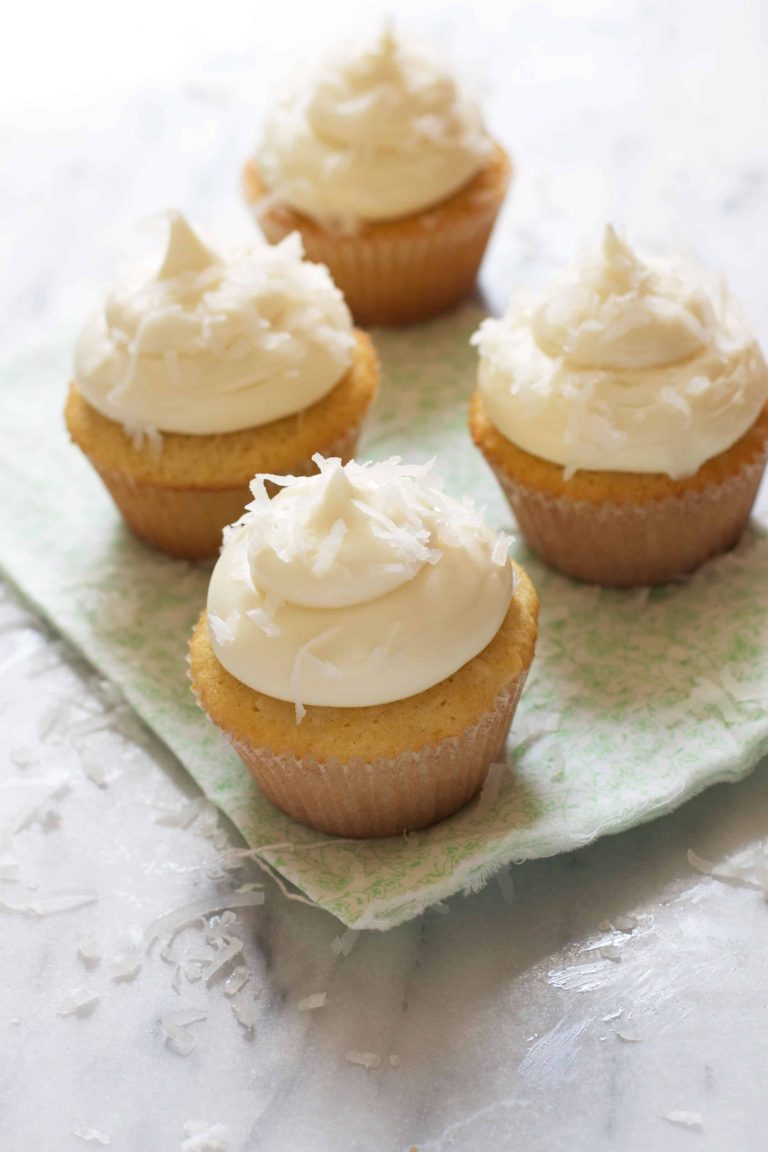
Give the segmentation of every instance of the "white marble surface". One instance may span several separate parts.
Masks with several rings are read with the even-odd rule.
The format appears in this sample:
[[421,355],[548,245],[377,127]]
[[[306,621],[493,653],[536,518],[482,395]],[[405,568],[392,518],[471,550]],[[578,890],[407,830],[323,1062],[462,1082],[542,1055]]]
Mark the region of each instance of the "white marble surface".
[[[94,901],[42,917],[0,907],[0,1148],[9,1152],[60,1152],[95,1146],[98,1132],[119,1152],[220,1148],[233,1152],[355,1152],[499,1149],[760,1152],[768,1145],[766,968],[768,907],[760,889],[725,884],[690,867],[687,849],[716,862],[735,856],[764,877],[768,792],[765,764],[739,786],[714,788],[672,816],[572,855],[513,868],[507,879],[391,932],[347,938],[328,916],[289,900],[267,879],[264,905],[242,909],[218,931],[240,937],[250,978],[239,1008],[254,1013],[252,1030],[237,1021],[224,978],[193,979],[216,951],[198,924],[176,937],[174,964],[143,948],[142,933],[155,916],[194,900],[225,896],[239,885],[265,881],[254,864],[222,873],[222,853],[238,839],[206,811],[183,807],[196,792],[181,769],[99,680],[6,589],[0,599],[0,870],[4,902],[40,904],[66,888]],[[489,299],[498,308],[514,285],[537,283],[609,214],[643,236],[678,237],[727,274],[767,344],[768,142],[760,116],[768,95],[768,38],[759,2],[495,4],[388,4],[462,54],[484,85],[492,123],[514,152],[519,174],[483,277]],[[26,5],[0,46],[0,214],[3,221],[0,329],[5,357],[20,343],[76,328],[135,239],[130,221],[173,203],[221,236],[246,237],[250,225],[238,199],[237,174],[276,76],[345,26],[344,5],[142,3],[117,16],[111,4]],[[167,1047],[161,1021],[188,1007],[206,1016],[188,1028],[197,1045],[185,1057]],[[84,987],[101,997],[86,1016],[59,1016],[70,992]],[[113,960],[128,953],[142,960],[132,980],[114,981]],[[88,935],[99,942],[101,961],[86,968],[77,946]],[[375,1053],[381,1064],[368,1070],[349,1061],[349,1052]],[[325,1006],[304,1011],[301,1000],[324,991]]]

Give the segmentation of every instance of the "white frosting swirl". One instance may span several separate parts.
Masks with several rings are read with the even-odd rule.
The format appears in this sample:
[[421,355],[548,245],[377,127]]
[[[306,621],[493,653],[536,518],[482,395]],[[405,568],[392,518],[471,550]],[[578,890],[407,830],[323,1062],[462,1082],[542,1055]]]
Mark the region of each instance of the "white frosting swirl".
[[694,473],[704,462],[730,447],[754,422],[768,398],[768,370],[758,346],[722,285],[716,285],[702,272],[678,260],[640,257],[608,226],[600,252],[588,256],[561,277],[538,306],[512,311],[502,319],[485,321],[473,339],[480,347],[479,388],[492,423],[512,442],[532,454],[565,467],[567,476],[580,469],[669,474],[673,479]]
[[158,272],[142,273],[116,288],[82,332],[75,351],[75,378],[80,391],[94,408],[133,431],[160,431],[201,435],[233,431],[265,424],[308,407],[330,392],[350,365],[354,340],[350,313],[324,267],[303,261],[300,238],[295,234],[274,247],[264,243],[227,261],[203,244],[180,213],[171,212],[166,253]]
[[[507,558],[508,538],[487,528],[471,504],[446,497],[428,474],[429,466],[404,467],[396,460],[364,465],[316,456],[319,473],[309,478],[257,476],[251,487],[255,497],[244,518],[225,533],[225,542],[211,579],[207,608],[212,645],[221,664],[242,683],[271,697],[295,703],[299,720],[306,704],[351,707],[380,704],[414,695],[445,679],[482,650],[499,630],[513,592],[513,571]],[[270,501],[263,486],[266,478],[285,487]]]
[[439,62],[418,47],[402,43],[388,26],[374,39],[349,46],[324,61],[280,100],[266,121],[257,157],[262,178],[276,200],[320,220],[352,227],[358,221],[380,221],[404,217],[445,199],[466,184],[488,160],[492,147],[476,105]]

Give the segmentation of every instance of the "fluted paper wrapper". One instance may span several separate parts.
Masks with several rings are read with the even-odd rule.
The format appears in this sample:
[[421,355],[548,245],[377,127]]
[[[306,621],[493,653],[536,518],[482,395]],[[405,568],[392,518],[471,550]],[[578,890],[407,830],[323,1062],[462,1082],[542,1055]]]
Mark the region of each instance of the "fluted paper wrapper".
[[548,564],[569,577],[610,587],[627,587],[664,584],[684,577],[707,560],[730,549],[741,536],[747,524],[764,469],[764,460],[751,463],[727,480],[696,490],[637,505],[576,501],[531,490],[498,468],[493,469],[516,517],[519,528],[529,546]]
[[[436,315],[453,307],[473,291],[482,259],[500,206],[499,202],[481,204],[475,216],[425,229],[418,235],[411,228],[402,235],[378,234],[351,236],[324,234],[315,230],[301,233],[307,259],[328,266],[335,284],[340,288],[357,323],[363,325],[391,325],[415,323]],[[280,219],[267,210],[259,215],[259,221],[267,238],[275,243],[288,234]]]
[[[0,403],[3,498],[0,502],[0,566],[59,631],[122,690],[146,723],[167,743],[209,799],[231,818],[247,844],[293,891],[354,929],[386,929],[416,916],[434,902],[480,887],[498,870],[526,860],[567,852],[670,811],[707,786],[743,777],[768,749],[768,538],[755,525],[733,550],[703,566],[686,581],[657,588],[617,591],[571,581],[538,561],[517,536],[511,553],[527,570],[541,598],[537,651],[503,753],[493,765],[478,796],[445,820],[404,836],[356,840],[319,833],[284,814],[267,799],[226,739],[198,708],[184,671],[188,638],[205,602],[210,567],[174,560],[142,545],[114,514],[114,504],[88,462],[69,442],[60,414],[73,334],[65,330],[6,366]],[[469,306],[425,328],[376,332],[385,381],[376,423],[367,429],[360,454],[365,459],[397,454],[416,462],[435,455],[451,495],[472,494],[493,526],[514,532],[509,506],[481,454],[472,449],[466,433],[466,405],[477,354],[467,341],[484,316],[480,308]],[[492,885],[484,899],[492,908],[504,895]],[[515,875],[518,888],[527,884],[524,864]]]
[[431,318],[455,306],[472,293],[488,242],[509,184],[512,166],[504,150],[497,145],[492,159],[476,178],[448,199],[402,219],[370,224],[348,232],[321,224],[275,200],[261,182],[258,166],[252,160],[244,170],[244,190],[258,223],[270,242],[277,243],[295,230],[300,233],[307,259],[327,266],[336,285],[340,288],[358,325],[405,325]]
[[[173,557],[191,560],[215,557],[219,552],[224,527],[238,519],[252,498],[248,484],[218,490],[199,488],[182,489],[135,482],[125,471],[97,468],[98,473],[127,524],[144,543]],[[322,449],[325,456],[339,456],[345,461],[353,457],[362,425],[355,425]],[[312,459],[300,459],[292,468],[296,475],[309,475],[317,471]]]
[[319,761],[315,758],[274,755],[269,748],[256,748],[224,732],[269,799],[288,815],[322,832],[354,838],[393,836],[431,825],[455,813],[479,792],[490,765],[503,756],[506,739],[526,676],[525,671],[501,690],[491,708],[477,723],[456,736],[389,758]]

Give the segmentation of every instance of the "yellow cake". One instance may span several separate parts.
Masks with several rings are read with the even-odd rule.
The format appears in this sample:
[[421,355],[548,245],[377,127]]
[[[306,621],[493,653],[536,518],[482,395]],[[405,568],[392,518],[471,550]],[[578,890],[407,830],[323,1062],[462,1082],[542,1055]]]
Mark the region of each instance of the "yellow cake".
[[[287,602],[271,609],[265,635],[251,619],[265,603],[264,575],[250,563],[256,592],[244,593],[242,580],[243,556],[262,557],[280,507],[264,509],[261,520],[232,531],[213,576],[208,601],[190,644],[190,672],[194,692],[202,708],[226,736],[272,802],[297,819],[327,833],[355,837],[392,835],[431,824],[453,813],[479,791],[490,764],[503,758],[506,736],[534,653],[539,600],[525,572],[506,559],[488,530],[479,544],[470,543],[470,562],[451,533],[480,533],[478,517],[463,506],[440,495],[440,514],[459,508],[443,539],[438,528],[430,532],[430,554],[415,574],[396,587],[359,604],[316,606],[315,582],[309,583],[314,610]],[[312,540],[312,526],[345,521],[350,552],[339,554],[339,562],[353,569],[354,588],[380,578],[380,553],[361,563],[359,524],[350,510],[353,498],[367,507],[375,497],[365,485],[378,474],[353,464],[340,472],[338,462],[325,461],[305,489],[314,504],[303,520],[294,510],[306,491],[295,484],[283,505],[292,500],[300,541]],[[300,683],[288,672],[317,643],[313,682]],[[405,491],[409,511],[399,513],[391,502],[385,507],[406,531],[414,508],[427,507],[419,491]],[[317,567],[325,533],[309,550],[300,578]],[[364,667],[355,648],[365,647],[368,633],[375,658]],[[348,475],[355,487],[346,496],[339,490]],[[331,570],[327,588],[343,598]],[[374,524],[384,524],[379,504],[372,514]],[[311,703],[312,692],[325,703]],[[307,633],[316,638],[300,646]],[[279,506],[282,493],[270,502]]]
[[423,320],[452,307],[470,293],[510,180],[511,164],[503,147],[488,136],[474,101],[431,54],[398,38],[389,26],[379,36],[353,45],[325,59],[275,106],[265,122],[262,141],[255,157],[244,167],[244,194],[267,238],[274,243],[295,230],[301,234],[308,257],[328,266],[358,323],[397,325]]
[[536,307],[518,308],[500,320],[486,322],[476,339],[481,348],[479,385],[470,406],[470,432],[504,489],[525,540],[546,562],[568,576],[609,586],[660,584],[680,578],[734,545],[746,527],[768,455],[768,372],[760,350],[728,297],[721,298],[699,271],[673,261],[640,257],[609,228],[601,251],[564,276]]

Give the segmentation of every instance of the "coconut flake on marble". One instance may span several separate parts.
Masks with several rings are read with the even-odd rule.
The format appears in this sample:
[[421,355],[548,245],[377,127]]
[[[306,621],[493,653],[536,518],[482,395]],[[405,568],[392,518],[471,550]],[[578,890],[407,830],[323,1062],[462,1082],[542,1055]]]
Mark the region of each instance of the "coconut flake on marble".
[[349,1050],[345,1052],[345,1059],[352,1064],[364,1067],[368,1070],[379,1067],[381,1063],[381,1056],[373,1052],[363,1051]]
[[107,1146],[111,1145],[111,1137],[107,1134],[95,1128],[76,1125],[72,1130],[71,1134],[75,1137],[87,1143],[91,1143],[103,1146]]
[[703,1121],[700,1113],[691,1111],[681,1110],[673,1110],[668,1113],[663,1115],[661,1118],[672,1124],[694,1130],[701,1130],[703,1127]]
[[100,1001],[100,997],[90,989],[78,988],[71,991],[62,1002],[56,1014],[63,1017],[75,1015],[81,1017],[87,1016],[93,1011]]
[[196,1047],[197,1041],[189,1030],[190,1025],[201,1022],[207,1019],[207,1013],[200,1009],[186,1008],[169,1013],[161,1018],[161,1027],[167,1047],[179,1055],[185,1057]]
[[135,979],[141,970],[142,966],[142,962],[140,956],[135,953],[129,953],[115,957],[110,963],[110,975],[113,982],[129,982]]
[[235,907],[253,907],[263,905],[266,896],[260,891],[250,891],[231,894],[192,902],[171,911],[151,922],[144,931],[143,938],[145,946],[148,950],[155,941],[164,936],[169,944],[181,930],[196,921]]
[[92,968],[99,964],[102,955],[101,948],[97,940],[91,936],[86,936],[81,939],[78,944],[77,953],[79,958],[86,968]]
[[229,1146],[225,1125],[218,1123],[211,1124],[190,1118],[183,1124],[183,1131],[186,1138],[182,1141],[180,1146],[181,1152],[228,1152]]
[[331,949],[334,954],[348,956],[357,941],[359,934],[359,930],[348,928],[340,935],[334,938],[331,945]]
[[298,1001],[296,1006],[298,1011],[312,1011],[326,1006],[327,992],[318,992],[310,995]]

